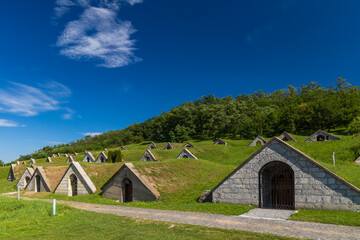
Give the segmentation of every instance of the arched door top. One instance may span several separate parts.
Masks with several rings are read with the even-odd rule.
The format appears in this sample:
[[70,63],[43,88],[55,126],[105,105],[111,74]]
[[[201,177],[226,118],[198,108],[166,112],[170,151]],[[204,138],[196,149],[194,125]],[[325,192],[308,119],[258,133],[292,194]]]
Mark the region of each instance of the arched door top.
[[260,201],[259,205],[263,208],[288,209],[294,209],[295,205],[294,198],[294,173],[292,169],[288,164],[278,161],[273,161],[263,166],[259,173],[259,191],[260,195],[259,197]]

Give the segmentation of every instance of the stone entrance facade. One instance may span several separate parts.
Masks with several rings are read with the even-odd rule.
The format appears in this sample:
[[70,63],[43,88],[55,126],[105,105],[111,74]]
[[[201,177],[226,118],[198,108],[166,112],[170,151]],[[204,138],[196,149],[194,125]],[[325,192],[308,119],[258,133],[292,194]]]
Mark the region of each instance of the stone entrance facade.
[[258,136],[247,146],[252,146],[263,145],[267,143],[267,142],[263,137],[259,136]]
[[49,181],[42,167],[37,167],[35,171],[30,180],[26,186],[24,190],[38,192],[51,192],[51,186]]
[[[261,175],[263,169],[268,163],[278,162],[291,169],[293,173],[293,179],[294,189],[292,193],[284,191],[281,195],[292,194],[293,202],[295,209],[316,209],[337,210],[360,211],[360,190],[298,150],[278,138],[273,138],[236,169],[213,189],[209,194],[205,201],[211,201],[217,203],[222,203],[261,206],[263,205],[262,199],[275,197],[269,193],[266,196],[265,190],[270,188],[264,188],[263,184],[270,184],[271,180],[264,182]],[[271,178],[277,168],[273,168],[267,176]],[[278,175],[280,181],[287,176]]]
[[319,130],[306,139],[305,142],[309,142],[322,141],[339,140],[341,139],[337,137],[324,131],[320,130]]
[[153,201],[157,200],[160,196],[159,192],[155,189],[145,176],[141,175],[134,165],[130,163],[125,163],[104,185],[101,189],[102,189],[102,194],[105,198],[109,198],[119,200],[120,202],[143,201]]
[[81,166],[78,162],[72,162],[68,168],[60,181],[56,187],[54,191],[54,193],[58,194],[62,194],[70,196],[81,195],[91,194],[96,192],[96,188],[95,186]]
[[29,167],[27,168],[26,168],[24,172],[20,178],[16,186],[16,188],[24,189],[29,182],[31,178],[34,173],[34,169],[33,169]]

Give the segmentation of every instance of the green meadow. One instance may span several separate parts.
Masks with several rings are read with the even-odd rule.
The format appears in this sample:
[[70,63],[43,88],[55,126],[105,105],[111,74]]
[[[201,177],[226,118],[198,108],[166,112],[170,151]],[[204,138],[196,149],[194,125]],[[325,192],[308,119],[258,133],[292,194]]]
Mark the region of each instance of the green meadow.
[[103,214],[79,210],[58,203],[56,216],[52,216],[52,204],[44,202],[19,200],[0,197],[0,239],[55,239],[59,240],[64,239],[130,239],[231,239],[294,239],[285,237],[267,234],[254,233],[250,232],[220,229],[181,224],[122,217],[110,214]]
[[[229,146],[213,145],[213,141],[203,141],[195,140],[189,141],[196,147],[188,149],[200,159],[176,159],[177,155],[181,152],[183,143],[175,143],[172,150],[163,150],[166,143],[156,143],[158,149],[151,150],[158,161],[154,162],[139,162],[140,158],[151,142],[144,142],[125,146],[126,150],[122,151],[124,156],[124,162],[131,162],[153,183],[160,193],[160,199],[155,202],[141,202],[119,203],[114,200],[103,198],[100,189],[113,174],[120,168],[123,163],[80,163],[96,186],[97,190],[95,194],[72,197],[50,193],[36,193],[22,192],[23,196],[48,199],[57,198],[55,199],[115,205],[124,206],[200,212],[224,214],[229,215],[240,215],[255,207],[224,204],[204,203],[198,203],[197,201],[201,193],[214,187],[237,167],[260,148],[261,146],[249,147],[250,140],[235,140],[225,139]],[[352,184],[360,189],[360,166],[353,164],[358,154],[353,149],[360,145],[359,137],[344,135],[340,133],[334,133],[342,139],[338,141],[316,142],[304,142],[307,136],[293,135],[297,142],[287,142],[289,143]],[[340,214],[347,216],[348,212],[316,210],[309,212],[301,209],[298,214],[292,215],[293,220],[310,221],[348,225],[357,225],[360,221],[352,221],[353,218],[360,220],[360,213],[352,213],[351,217],[337,218],[332,215]],[[52,163],[46,163],[44,159],[36,159],[36,165],[43,166],[45,170],[57,167],[64,172],[68,164],[65,157],[52,158]],[[0,169],[2,178],[0,182],[1,192],[15,191],[14,186],[17,182],[7,183],[6,178],[9,168]],[[18,177],[29,164],[28,160],[26,165],[19,165],[16,173]],[[74,160],[81,161],[85,153],[80,153]],[[332,165],[332,152],[335,152],[336,166]],[[95,158],[99,156],[100,152],[92,152]],[[117,150],[117,148],[107,150]],[[309,214],[313,217],[309,218]]]

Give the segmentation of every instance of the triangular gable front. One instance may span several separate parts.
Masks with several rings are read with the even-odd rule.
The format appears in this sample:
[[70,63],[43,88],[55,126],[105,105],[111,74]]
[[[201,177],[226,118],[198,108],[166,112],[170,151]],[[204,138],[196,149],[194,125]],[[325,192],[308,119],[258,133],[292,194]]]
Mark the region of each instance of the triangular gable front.
[[341,139],[331,134],[321,130],[319,130],[313,134],[305,140],[305,142],[309,142],[322,141],[339,140]]
[[53,153],[51,157],[55,158],[57,156],[54,154]]
[[126,149],[123,145],[122,147],[121,145],[120,150],[126,150]]
[[8,175],[7,180],[10,182],[14,181],[15,180],[16,180],[15,174],[15,170],[16,164],[11,164]]
[[189,148],[194,147],[191,143],[188,142],[182,146],[185,148]]
[[[41,192],[51,192],[51,186],[49,181],[42,167],[37,167],[29,182],[26,186],[24,190],[30,191]],[[38,178],[41,181],[39,182],[38,183]]]
[[72,174],[76,176],[77,187],[76,191],[77,195],[82,195],[91,194],[96,192],[96,187],[78,162],[72,162],[59,182],[54,191],[54,193],[58,194],[62,194],[70,196],[72,196],[72,190],[71,180]]
[[99,155],[95,162],[99,163],[104,162],[102,163],[107,162],[108,162],[108,158],[104,151],[102,151]]
[[92,163],[95,162],[95,159],[92,153],[90,152],[86,152],[86,153],[82,161],[83,162],[88,162]]
[[267,142],[265,139],[260,136],[258,136],[247,146],[255,146],[259,143],[262,145],[266,144]]
[[172,146],[169,141],[164,148],[164,150],[169,150],[174,148]]
[[221,139],[218,139],[212,144],[217,145],[228,145],[226,142]]
[[35,159],[31,158],[30,160],[30,164],[35,164],[36,163]]
[[190,150],[185,149],[184,150],[183,149],[177,157],[176,157],[177,159],[182,158],[196,159],[198,158],[189,151]]
[[154,142],[151,142],[151,143],[148,148],[149,149],[157,149],[157,148]]
[[360,165],[360,156],[353,162],[356,164]]
[[75,162],[74,158],[71,156],[69,156],[66,161],[67,162],[72,162],[70,163]]
[[293,170],[294,188],[294,202],[295,208],[306,209],[348,210],[360,210],[360,189],[354,186],[298,150],[285,142],[275,137],[263,146],[215,187],[209,194],[208,200],[219,203],[244,204],[259,206],[261,199],[259,187],[261,179],[260,176],[262,168],[270,163],[280,162],[289,166]]
[[47,157],[46,162],[52,162],[52,161],[51,157]]
[[123,183],[126,178],[131,181],[133,189],[132,192],[133,201],[154,201],[158,199],[160,195],[156,188],[149,182],[147,178],[138,171],[132,163],[125,163],[103,186],[101,189],[102,191],[102,195],[106,198],[116,199],[122,202],[124,201],[123,197],[124,197],[122,192],[124,189]]
[[278,137],[282,140],[285,141],[294,141],[296,142],[295,138],[293,138],[290,134],[285,131]]
[[26,168],[24,172],[20,178],[17,184],[16,183],[16,188],[24,189],[30,180],[33,174],[34,174],[34,170],[33,169],[28,167],[29,168]]
[[155,157],[149,149],[147,149],[140,159],[139,161],[157,161]]
[[24,161],[23,160],[22,165],[26,165],[26,162]]

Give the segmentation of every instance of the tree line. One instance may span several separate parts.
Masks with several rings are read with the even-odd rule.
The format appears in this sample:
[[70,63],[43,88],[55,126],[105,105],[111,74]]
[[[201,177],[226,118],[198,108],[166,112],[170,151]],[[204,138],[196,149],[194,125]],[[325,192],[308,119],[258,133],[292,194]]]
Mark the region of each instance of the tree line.
[[269,137],[277,135],[284,131],[297,134],[302,133],[310,133],[320,129],[328,131],[335,128],[346,127],[354,120],[360,115],[360,94],[359,87],[353,86],[343,78],[338,78],[335,85],[324,87],[315,82],[296,88],[292,86],[270,93],[265,93],[261,90],[250,94],[245,94],[234,97],[230,96],[222,98],[218,98],[212,95],[204,96],[198,100],[185,103],[159,115],[140,123],[135,123],[122,130],[110,131],[93,137],[88,136],[71,143],[45,147],[32,154],[20,156],[20,160],[47,157],[54,153],[62,153],[81,152],[87,150],[101,150],[106,147],[114,147],[147,140],[158,141],[183,142],[190,139],[204,139],[224,137],[236,139],[250,139],[258,135]]

